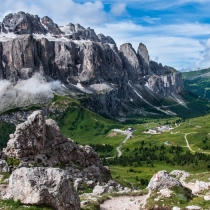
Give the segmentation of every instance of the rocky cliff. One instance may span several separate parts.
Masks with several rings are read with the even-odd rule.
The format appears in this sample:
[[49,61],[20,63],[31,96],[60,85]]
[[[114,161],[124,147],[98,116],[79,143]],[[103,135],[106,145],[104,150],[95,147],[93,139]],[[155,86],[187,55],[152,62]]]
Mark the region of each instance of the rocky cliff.
[[[162,65],[150,60],[148,51],[145,45],[140,42],[137,52],[133,49],[132,45],[128,43],[120,46],[120,51],[111,37],[102,34],[96,35],[93,29],[88,28],[86,29],[78,24],[75,25],[71,23],[65,26],[59,27],[48,17],[41,18],[22,12],[14,14],[8,14],[0,24],[0,79],[6,80],[10,81],[15,90],[17,85],[25,87],[21,82],[32,78],[37,74],[42,78],[40,82],[45,83],[56,81],[60,81],[59,87],[53,88],[51,86],[48,95],[52,94],[57,91],[61,94],[69,94],[74,97],[84,96],[88,99],[84,103],[85,106],[94,111],[99,113],[117,117],[124,117],[135,114],[146,114],[145,108],[151,108],[153,113],[175,114],[164,108],[159,101],[162,97],[166,97],[174,103],[180,103],[179,93],[183,90],[183,82],[180,73],[169,67]],[[0,111],[12,108],[17,107],[19,103],[9,101],[10,107],[3,107],[0,103]],[[32,94],[30,98],[36,98],[33,103],[40,103],[43,99],[43,95],[36,95],[36,97]],[[28,106],[27,99],[19,99],[22,105]],[[8,94],[8,89],[4,91],[6,97]],[[13,90],[13,94],[18,94],[18,91]],[[26,90],[31,93],[31,87]]]

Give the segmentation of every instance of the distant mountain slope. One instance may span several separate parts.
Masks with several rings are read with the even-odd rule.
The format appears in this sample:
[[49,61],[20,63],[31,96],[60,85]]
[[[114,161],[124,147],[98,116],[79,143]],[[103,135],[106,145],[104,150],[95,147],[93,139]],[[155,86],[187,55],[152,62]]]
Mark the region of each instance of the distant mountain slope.
[[205,69],[197,71],[188,72],[182,73],[182,76],[184,80],[185,88],[193,93],[198,96],[201,97],[205,98],[210,99],[210,67],[209,69]]
[[210,73],[210,68],[206,69],[200,70],[195,71],[185,72],[182,73],[182,77],[185,81],[185,79],[187,80],[194,79],[200,77],[202,77],[209,74],[207,73]]

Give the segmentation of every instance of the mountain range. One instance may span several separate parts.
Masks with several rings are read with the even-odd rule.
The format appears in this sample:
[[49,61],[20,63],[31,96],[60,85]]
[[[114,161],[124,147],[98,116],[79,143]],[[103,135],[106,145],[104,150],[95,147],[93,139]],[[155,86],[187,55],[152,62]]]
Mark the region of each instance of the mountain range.
[[140,43],[136,52],[130,43],[125,43],[118,49],[114,40],[110,37],[102,34],[96,35],[93,29],[89,28],[86,29],[80,25],[70,23],[64,26],[59,26],[53,22],[53,20],[46,16],[40,19],[38,16],[22,12],[12,14],[8,14],[0,24],[0,85],[1,91],[0,114],[8,110],[40,104],[44,105],[50,102],[55,94],[60,95],[69,95],[74,98],[81,100],[83,105],[87,108],[99,114],[120,120],[122,121],[129,117],[142,116],[161,116],[180,115],[180,112],[191,112],[191,108],[187,106],[186,94],[181,74],[173,68],[168,66],[164,66],[160,63],[150,60],[148,51],[145,45]]

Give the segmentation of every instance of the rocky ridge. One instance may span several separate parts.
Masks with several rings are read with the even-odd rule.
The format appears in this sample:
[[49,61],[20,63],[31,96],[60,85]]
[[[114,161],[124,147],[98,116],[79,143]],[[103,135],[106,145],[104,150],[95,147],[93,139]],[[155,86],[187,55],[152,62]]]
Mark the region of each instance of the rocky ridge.
[[[152,108],[151,114],[176,114],[161,106],[160,99],[167,97],[173,103],[180,103],[182,100],[179,95],[183,90],[184,86],[180,73],[169,67],[162,65],[150,60],[148,51],[145,45],[140,43],[136,52],[130,43],[124,44],[118,49],[113,39],[102,34],[96,35],[93,29],[85,28],[78,24],[75,25],[71,23],[65,26],[60,27],[56,24],[48,17],[41,18],[24,12],[14,13],[6,16],[0,25],[0,79],[10,81],[15,89],[18,84],[22,87],[25,87],[20,81],[32,79],[37,74],[42,78],[42,83],[47,84],[54,81],[60,81],[60,86],[55,88],[50,88],[52,94],[58,89],[59,94],[69,94],[74,97],[85,97],[88,99],[83,104],[88,108],[100,114],[105,114],[111,117],[124,117],[132,115],[142,115],[148,114],[145,108]],[[30,92],[30,88],[28,88],[31,98],[35,98],[32,103],[43,101],[43,95],[34,97],[34,93]],[[10,107],[3,107],[0,103],[0,110],[11,109],[19,104],[13,101],[9,101]],[[27,99],[21,97],[19,100],[23,106],[27,106]],[[7,88],[5,98],[9,100],[8,92]]]

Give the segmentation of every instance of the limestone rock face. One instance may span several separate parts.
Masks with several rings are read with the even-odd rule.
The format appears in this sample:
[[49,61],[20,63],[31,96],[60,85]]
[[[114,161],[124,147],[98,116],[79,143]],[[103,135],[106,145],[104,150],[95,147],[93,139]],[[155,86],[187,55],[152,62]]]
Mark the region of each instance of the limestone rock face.
[[[83,96],[89,98],[82,103],[88,108],[98,113],[117,118],[134,115],[147,115],[145,109],[163,105],[160,103],[161,97],[166,97],[170,100],[180,101],[174,95],[181,93],[184,88],[183,81],[180,73],[171,68],[149,60],[149,54],[145,45],[140,42],[137,53],[130,43],[122,44],[119,51],[112,37],[101,34],[97,35],[92,28],[83,28],[80,24],[75,24],[69,23],[68,25],[59,27],[50,18],[46,16],[42,18],[22,12],[7,15],[0,25],[0,83],[2,79],[10,81],[12,85],[8,87],[7,92],[14,87],[11,86],[32,78],[38,73],[46,83],[59,80],[63,88],[58,94],[69,94],[74,97]],[[36,95],[31,96],[35,99],[30,101],[30,103],[20,97],[15,97],[19,100],[10,101],[15,95],[20,96],[18,91],[12,94],[4,92],[1,94],[6,98],[3,104],[0,103],[0,112],[8,109],[4,104],[10,104],[10,108],[23,107],[32,104],[43,104],[39,101],[50,101],[45,96],[41,98]],[[159,107],[155,112],[159,113]]]
[[27,121],[17,126],[15,133],[10,135],[10,139],[6,147],[3,152],[6,156],[15,158],[20,159],[20,166],[32,166],[30,165],[37,166],[60,167],[68,169],[71,173],[71,177],[73,181],[78,178],[82,178],[84,182],[88,182],[90,180],[94,181],[95,185],[98,182],[102,183],[105,182],[111,178],[110,172],[107,168],[103,166],[101,161],[98,155],[91,147],[87,146],[80,146],[76,144],[71,140],[62,135],[55,121],[51,119],[45,120],[41,111],[35,111],[28,117]]
[[161,95],[165,96],[169,94],[169,93],[173,93],[177,94],[181,92],[184,88],[184,85],[181,79],[181,74],[177,73],[173,73],[169,75],[163,75],[159,76],[155,75],[150,77],[147,82],[146,84],[149,89],[158,94]]
[[140,63],[139,59],[134,49],[133,49],[131,44],[127,43],[120,46],[121,55],[124,67],[127,71],[128,75],[128,78],[133,81],[135,80],[136,82],[141,80],[143,75],[142,68],[141,64]]
[[0,172],[10,172],[9,166],[8,165],[6,161],[5,160],[1,160],[0,158]]
[[142,64],[142,70],[144,75],[148,74],[150,71],[150,66],[149,53],[146,47],[143,43],[140,43],[138,48],[137,53],[139,55],[141,64]]
[[148,66],[149,64],[149,55],[148,51],[146,47],[143,43],[140,43],[138,48],[137,52],[143,59]]
[[182,187],[182,185],[177,179],[173,177],[166,171],[160,171],[152,177],[147,187],[148,189],[152,191],[156,190],[160,190],[166,188],[171,189],[169,188],[178,187]]
[[80,202],[79,197],[73,187],[69,174],[65,171],[60,169],[54,168],[44,168],[40,167],[32,168],[27,168],[23,167],[15,170],[12,174],[9,179],[9,183],[10,193],[14,200],[20,200],[24,204],[34,204],[38,205],[40,204],[49,205],[53,207],[58,210],[80,210]]

